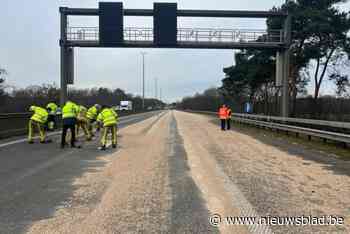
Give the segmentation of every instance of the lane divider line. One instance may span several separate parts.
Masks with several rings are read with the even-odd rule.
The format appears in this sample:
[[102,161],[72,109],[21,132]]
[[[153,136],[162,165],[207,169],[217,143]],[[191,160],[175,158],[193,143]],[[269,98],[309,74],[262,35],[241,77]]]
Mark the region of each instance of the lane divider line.
[[[244,195],[236,185],[230,179],[224,172],[221,166],[216,163],[216,171],[218,175],[222,178],[223,178],[226,190],[231,194],[232,194],[235,201],[235,205],[238,209],[239,207],[240,216],[243,217],[256,217],[257,221],[261,216],[258,215],[253,206],[245,197]],[[250,233],[257,234],[271,234],[273,233],[269,226],[264,224],[260,224],[254,223],[256,224],[252,224],[248,225],[247,223],[247,227],[250,232]]]

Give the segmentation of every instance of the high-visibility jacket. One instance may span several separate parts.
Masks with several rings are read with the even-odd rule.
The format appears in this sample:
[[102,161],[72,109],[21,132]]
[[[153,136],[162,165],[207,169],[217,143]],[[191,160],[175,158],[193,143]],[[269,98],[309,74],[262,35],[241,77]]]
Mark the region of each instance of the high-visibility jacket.
[[96,106],[93,106],[89,108],[87,112],[86,117],[91,120],[96,120],[97,114],[98,114],[98,110],[97,110]]
[[78,112],[77,117],[78,119],[83,121],[87,120],[86,115],[87,112],[87,108],[81,105],[79,106],[78,107]]
[[227,119],[228,118],[228,114],[227,111],[228,113],[228,108],[224,107],[222,107],[219,109],[219,113],[217,114],[219,114],[219,118],[222,119]]
[[104,127],[111,126],[117,124],[117,120],[118,116],[117,116],[116,112],[109,108],[104,108],[101,113],[98,115],[97,120],[97,121],[102,122]]
[[48,103],[46,107],[47,109],[50,108],[51,110],[50,114],[56,114],[58,107],[55,103],[49,103],[49,105]]
[[62,119],[71,118],[76,118],[77,116],[78,111],[78,107],[75,103],[68,101],[64,106],[62,109]]
[[35,113],[31,116],[31,120],[33,120],[35,121],[43,124],[46,123],[46,122],[48,118],[48,113],[45,108],[35,106],[31,106],[30,109],[30,111],[32,111]]
[[229,108],[228,107],[227,114],[227,118],[231,119],[232,117],[232,110]]

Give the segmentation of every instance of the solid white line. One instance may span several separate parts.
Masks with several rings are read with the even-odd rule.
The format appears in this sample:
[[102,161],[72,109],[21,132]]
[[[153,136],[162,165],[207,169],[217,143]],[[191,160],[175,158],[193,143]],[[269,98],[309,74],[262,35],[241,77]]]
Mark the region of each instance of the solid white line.
[[[245,217],[255,217],[258,219],[257,220],[261,217],[256,211],[253,207],[253,205],[248,201],[244,195],[240,190],[237,185],[232,182],[230,178],[225,174],[221,166],[217,163],[216,164],[216,173],[223,179],[225,186],[226,190],[231,194],[232,194],[236,202],[235,203],[237,208],[239,208],[240,214],[240,216]],[[254,224],[247,225],[248,230],[253,234],[260,234],[262,233],[271,234],[273,233],[269,226],[264,224],[260,225],[256,223]]]
[[[24,139],[21,139],[5,143],[1,144],[0,143],[0,148],[1,148],[11,145],[20,143],[27,142],[28,139],[26,138],[22,138]],[[55,132],[47,134],[47,136],[52,136],[62,133],[60,132]],[[34,139],[38,139],[40,137],[34,137]]]
[[[124,124],[132,121],[139,118],[135,116],[141,115],[139,116],[146,115],[146,113],[141,113],[143,114],[138,114],[134,116],[135,115],[121,117],[119,123]],[[20,143],[27,142],[27,138],[22,138],[22,139],[11,141],[6,143],[0,144],[0,148],[1,148],[12,145]],[[57,135],[61,133],[61,131],[56,131],[58,132],[55,132],[47,134],[47,136],[52,136]],[[34,139],[38,139],[40,137],[34,137]],[[122,119],[128,119],[126,120],[122,121],[124,120]],[[132,117],[134,118],[131,118]]]

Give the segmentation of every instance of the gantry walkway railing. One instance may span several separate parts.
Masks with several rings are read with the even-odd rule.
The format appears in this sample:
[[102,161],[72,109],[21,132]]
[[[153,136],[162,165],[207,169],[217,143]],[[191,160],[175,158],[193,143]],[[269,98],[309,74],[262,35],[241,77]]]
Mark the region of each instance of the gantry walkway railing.
[[[270,45],[283,44],[284,40],[284,34],[283,30],[269,30],[253,29],[255,30],[247,29],[229,29],[207,28],[178,28],[177,33],[177,41],[179,45],[184,44],[196,46],[201,44],[205,45],[210,44],[219,46],[226,46],[240,44]],[[78,44],[82,46],[97,45],[99,40],[99,27],[69,27],[67,30],[67,43]],[[145,44],[153,42],[154,37],[152,28],[125,27],[124,30],[124,43],[143,43]]]

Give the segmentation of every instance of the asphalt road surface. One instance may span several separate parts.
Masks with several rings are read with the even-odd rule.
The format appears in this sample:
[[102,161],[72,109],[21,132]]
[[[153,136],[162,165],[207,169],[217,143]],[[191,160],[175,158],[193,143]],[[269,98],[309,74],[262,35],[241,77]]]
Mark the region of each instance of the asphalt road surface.
[[[126,117],[121,120],[118,133],[118,148],[102,152],[97,150],[98,140],[86,143],[81,139],[82,149],[59,149],[58,136],[52,136],[54,143],[45,145],[36,144],[32,145],[26,144],[25,140],[15,139],[0,142],[0,233],[350,233],[350,163],[340,160],[321,152],[309,150],[299,145],[288,144],[281,139],[273,139],[268,136],[262,138],[237,129],[223,132],[219,129],[218,121],[212,117],[176,111],[164,111]],[[336,225],[287,224],[279,225],[274,222],[270,225],[258,224],[258,220],[272,220],[282,222],[287,218],[313,218],[315,224],[325,216],[331,216],[342,224]],[[244,219],[245,225],[237,223],[236,217]]]

